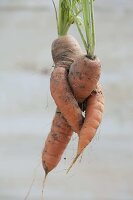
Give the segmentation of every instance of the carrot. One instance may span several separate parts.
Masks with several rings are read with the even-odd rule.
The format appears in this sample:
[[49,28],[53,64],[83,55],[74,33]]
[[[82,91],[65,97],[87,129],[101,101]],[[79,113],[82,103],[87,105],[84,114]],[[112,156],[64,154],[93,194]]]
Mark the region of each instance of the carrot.
[[70,85],[73,91],[73,93],[75,97],[78,101],[80,103],[84,101],[91,93],[96,87],[97,82],[98,83],[100,76],[101,70],[101,66],[100,62],[98,58],[92,59],[91,60],[88,56],[84,56],[84,55],[80,57],[74,62],[73,63],[70,68],[68,78]]
[[99,126],[101,122],[103,114],[104,108],[104,99],[103,92],[100,85],[98,83],[96,90],[94,90],[88,98],[87,102],[87,106],[86,111],[85,120],[80,132],[79,137],[78,150],[77,155],[80,155],[81,153],[84,149],[91,141],[93,137],[94,137]]
[[71,138],[73,132],[71,128],[68,124],[66,120],[65,120],[63,116],[60,112],[56,111],[54,118],[52,123],[51,130],[45,142],[44,148],[42,154],[42,164],[46,175],[52,170],[56,167],[60,160],[63,153],[66,148],[67,145]]
[[70,166],[68,170],[68,172],[76,161],[77,159],[81,154],[85,148],[91,141],[95,135],[98,128],[101,122],[104,109],[104,98],[102,90],[100,85],[98,83],[96,90],[94,90],[88,98],[87,100],[87,104],[85,118],[83,125],[79,134],[79,138],[77,154],[75,158]]
[[[72,132],[71,128],[79,134],[80,134],[80,128],[82,131],[82,127],[83,119],[82,112],[79,106],[77,100],[80,103],[84,102],[85,100],[95,88],[98,81],[99,81],[100,71],[100,64],[99,60],[95,58],[94,53],[94,37],[93,38],[92,42],[88,43],[88,37],[90,40],[90,33],[86,32],[87,38],[87,42],[82,38],[84,42],[87,52],[86,56],[82,53],[81,49],[77,42],[73,37],[69,36],[64,36],[66,33],[70,24],[75,20],[75,16],[71,16],[70,11],[73,9],[68,9],[66,3],[69,1],[65,0],[64,1],[60,0],[60,11],[63,7],[63,2],[65,6],[65,10],[70,14],[66,16],[69,18],[65,18],[63,11],[60,15],[59,21],[57,18],[58,29],[58,33],[60,37],[53,42],[52,47],[52,54],[53,60],[55,64],[55,68],[51,75],[50,86],[52,96],[54,99],[56,104],[61,112],[61,114],[65,121],[62,121],[62,128],[63,127],[69,126],[72,136]],[[66,143],[63,147],[60,140],[58,140],[59,149],[55,142],[54,144],[55,139],[52,134],[52,130],[57,130],[57,135],[60,134],[60,129],[56,129],[56,123],[62,120],[58,117],[57,120],[53,120],[52,128],[46,141],[44,149],[42,155],[42,161],[44,169],[46,174],[54,168],[58,163],[61,158],[61,156],[70,139],[66,139]],[[62,24],[61,18],[66,22],[68,20],[69,23],[66,23],[66,26],[61,26],[65,28],[62,28],[58,25]],[[69,136],[69,130],[65,129],[64,133]],[[85,20],[86,25],[90,24],[90,21]],[[91,29],[93,37],[94,35],[94,31],[92,26]],[[82,9],[85,10],[85,5]],[[87,31],[88,26],[85,26]],[[68,72],[70,68],[70,73]],[[85,18],[88,19],[88,17]]]

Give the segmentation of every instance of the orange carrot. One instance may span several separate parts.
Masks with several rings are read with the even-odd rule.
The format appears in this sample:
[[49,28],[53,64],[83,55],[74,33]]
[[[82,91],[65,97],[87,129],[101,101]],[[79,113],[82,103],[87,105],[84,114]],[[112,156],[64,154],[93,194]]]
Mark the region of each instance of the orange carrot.
[[96,90],[94,90],[88,98],[87,100],[87,104],[85,118],[83,125],[79,134],[79,138],[77,154],[75,158],[70,166],[68,170],[68,172],[76,161],[77,159],[81,154],[85,148],[91,141],[95,135],[98,128],[101,122],[104,109],[104,98],[102,90],[100,85],[98,83]]
[[[73,4],[69,4],[67,6],[67,1],[60,1],[59,8],[59,19],[56,12],[57,25],[59,38],[54,41],[52,45],[52,55],[55,67],[51,75],[50,86],[52,96],[55,102],[61,113],[56,114],[54,119],[52,125],[51,131],[46,141],[42,156],[42,161],[46,174],[54,168],[58,163],[64,150],[68,143],[72,134],[72,129],[79,134],[79,142],[77,156],[79,156],[88,143],[90,138],[95,134],[98,125],[95,120],[93,125],[91,120],[96,118],[96,111],[98,111],[96,104],[98,105],[98,97],[102,93],[98,92],[99,86],[94,94],[93,90],[94,91],[99,80],[100,75],[101,67],[99,60],[95,58],[94,54],[95,40],[95,36],[93,15],[93,11],[92,0],[89,5],[86,1],[81,3],[82,6],[83,16],[86,34],[87,37],[86,40],[84,38],[78,22],[73,12],[78,11],[79,14],[81,10],[78,10],[79,2],[77,1]],[[73,37],[69,36],[61,36],[66,34],[70,26],[74,21],[76,24],[83,40],[85,47],[87,51],[87,55],[83,54],[79,45]],[[82,111],[80,108],[85,102],[87,98],[86,119],[83,125],[83,120]],[[91,137],[87,137],[85,133],[89,130],[85,127],[90,127],[90,132]],[[77,6],[76,9],[70,9],[69,10],[70,5],[74,8]],[[64,134],[70,138],[64,139]],[[64,127],[64,131],[62,132],[60,127]],[[95,131],[91,129],[92,128],[95,124]],[[60,139],[60,136],[63,136],[63,139]],[[87,28],[89,23],[89,29]],[[86,120],[90,121],[90,126],[88,121]],[[61,124],[58,127],[57,124]],[[99,124],[100,122],[100,116],[99,119]],[[91,92],[93,94],[90,96]],[[90,116],[88,120],[89,114]]]
[[80,132],[79,136],[78,151],[77,153],[79,156],[84,149],[91,141],[94,136],[95,136],[97,129],[99,126],[101,122],[103,114],[104,108],[104,98],[102,90],[100,85],[98,85],[96,89],[96,90],[93,91],[87,101],[87,105],[86,112],[85,120]]
[[54,118],[52,123],[51,130],[45,142],[44,148],[42,154],[42,164],[45,171],[46,175],[52,170],[56,167],[60,160],[63,153],[66,148],[66,147],[70,140],[73,132],[71,128],[68,124],[66,120],[65,120],[63,116],[60,112],[56,111]]

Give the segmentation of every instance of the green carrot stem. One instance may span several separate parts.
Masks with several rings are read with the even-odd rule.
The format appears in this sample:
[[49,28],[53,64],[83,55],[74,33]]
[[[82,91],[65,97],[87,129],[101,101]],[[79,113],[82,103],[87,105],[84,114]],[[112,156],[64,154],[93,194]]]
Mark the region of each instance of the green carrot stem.
[[59,9],[58,20],[56,20],[58,24],[57,28],[58,30],[58,35],[61,36],[66,35],[70,27],[74,22],[72,11],[75,9],[76,9],[76,16],[78,16],[81,11],[78,6],[79,6],[79,0],[59,0]]
[[81,30],[80,26],[76,17],[77,16],[74,16],[74,20],[76,24],[78,30],[82,40],[85,48],[87,51],[87,43]]
[[95,32],[94,19],[94,11],[93,4],[93,0],[91,0],[91,15],[92,29],[92,53],[94,56],[95,44]]
[[[80,4],[82,8],[82,15],[83,23],[85,31],[85,37],[82,31],[81,30],[81,26],[78,22],[77,17],[74,17],[74,20],[78,29],[80,35],[83,42],[85,48],[88,55],[93,58],[94,57],[95,43],[95,36],[94,19],[94,13],[93,4],[94,0],[81,0],[80,3]],[[73,11],[76,12],[76,9]]]
[[88,4],[88,0],[82,0],[82,4],[83,14],[83,19],[85,28],[86,36],[87,47],[86,51],[87,49],[87,55],[89,53],[91,44],[91,37],[90,30],[91,32],[90,19],[90,10]]

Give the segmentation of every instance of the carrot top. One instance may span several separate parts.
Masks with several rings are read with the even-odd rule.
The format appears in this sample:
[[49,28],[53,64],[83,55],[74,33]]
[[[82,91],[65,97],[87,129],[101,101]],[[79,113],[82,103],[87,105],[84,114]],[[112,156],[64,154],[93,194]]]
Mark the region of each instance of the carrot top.
[[55,8],[57,25],[58,35],[61,36],[66,35],[71,25],[75,23],[77,27],[79,32],[85,48],[88,56],[93,59],[94,58],[95,42],[95,37],[94,18],[94,8],[93,3],[94,5],[94,0],[59,0],[59,6],[58,13],[54,2],[54,0],[52,0]]
[[[74,18],[76,16],[77,17],[81,11],[80,8],[80,0],[59,0],[59,9],[57,14],[57,10],[54,2],[54,1],[55,0],[52,0],[53,2],[56,14],[57,27],[58,35],[61,36],[66,35],[72,23],[73,25],[74,21]],[[75,10],[75,15],[75,16],[73,15],[73,10]]]
[[[88,56],[89,55],[92,59],[94,57],[95,43],[95,36],[94,19],[94,7],[93,9],[94,0],[80,0],[80,4],[82,11],[82,15],[80,16],[80,20],[77,20],[76,14],[75,13],[75,9],[73,13],[75,22],[77,26],[79,32],[85,48]],[[83,29],[85,30],[85,34],[83,33]]]

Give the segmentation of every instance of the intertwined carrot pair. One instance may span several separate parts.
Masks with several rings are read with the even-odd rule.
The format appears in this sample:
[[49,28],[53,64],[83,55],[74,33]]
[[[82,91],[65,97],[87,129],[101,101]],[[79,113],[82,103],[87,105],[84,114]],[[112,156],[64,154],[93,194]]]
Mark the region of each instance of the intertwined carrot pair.
[[[75,132],[78,134],[79,138],[77,153],[73,163],[74,163],[79,156],[83,151],[85,147],[89,144],[96,133],[97,128],[98,128],[101,121],[104,107],[104,99],[102,90],[99,81],[101,70],[101,65],[99,60],[97,57],[93,57],[83,54],[81,49],[78,43],[73,36],[62,36],[55,40],[52,45],[52,54],[55,65],[55,67],[51,75],[50,84],[51,93],[54,100],[56,104],[58,109],[57,109],[52,123],[51,130],[46,140],[42,155],[42,161],[45,172],[48,173],[54,168],[55,168],[60,160],[63,153],[72,136],[73,132]],[[82,112],[85,111],[85,118],[83,117]]]

